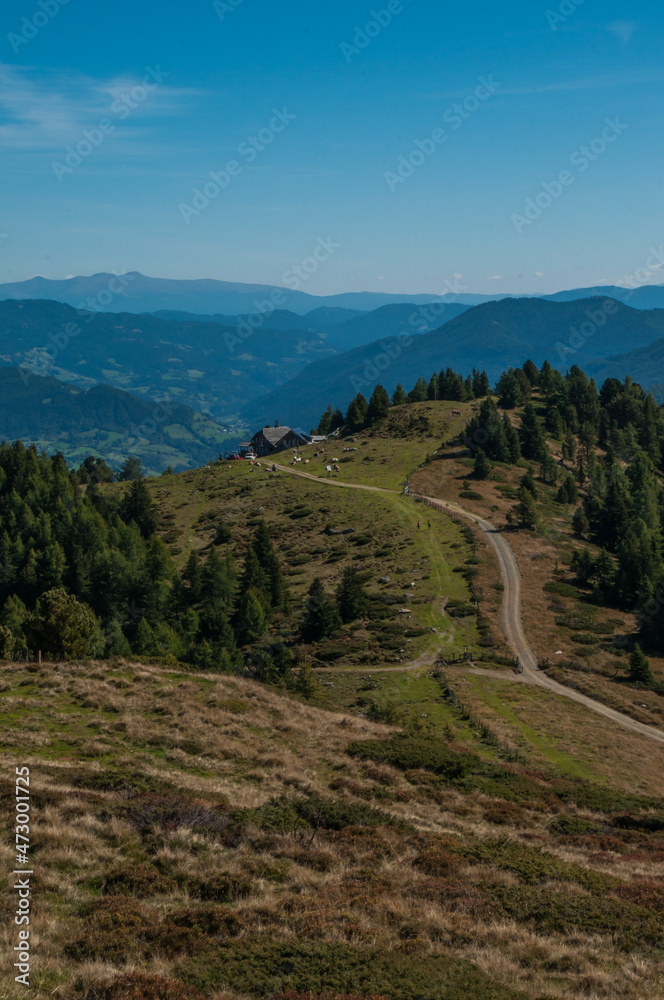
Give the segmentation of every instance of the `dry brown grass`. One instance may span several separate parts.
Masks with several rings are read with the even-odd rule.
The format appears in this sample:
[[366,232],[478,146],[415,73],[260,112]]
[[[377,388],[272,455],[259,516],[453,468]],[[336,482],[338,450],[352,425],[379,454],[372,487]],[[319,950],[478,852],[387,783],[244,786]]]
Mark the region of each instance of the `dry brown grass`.
[[[655,873],[656,864],[612,854],[608,865],[589,860],[595,847],[558,845],[547,832],[556,810],[512,804],[480,792],[440,786],[434,791],[415,774],[346,755],[351,740],[388,736],[392,728],[306,705],[242,678],[196,675],[185,677],[161,668],[122,663],[111,666],[51,665],[34,674],[0,667],[0,676],[11,681],[10,707],[40,721],[50,742],[30,751],[10,745],[3,729],[5,775],[12,775],[14,765],[30,765],[35,799],[32,832],[39,891],[34,898],[34,996],[73,999],[82,995],[74,983],[97,984],[131,970],[173,977],[191,947],[211,948],[210,941],[168,929],[187,912],[219,907],[233,919],[232,940],[264,935],[272,941],[315,940],[462,957],[474,962],[493,979],[520,986],[527,995],[639,1000],[661,996],[662,956],[625,952],[610,936],[540,932],[505,917],[491,901],[494,886],[516,887],[520,879],[508,871],[457,859],[433,875],[418,860],[423,851],[441,852],[450,835],[456,844],[506,837],[520,843],[541,843],[557,857],[629,880]],[[238,829],[186,826],[194,805],[214,816],[260,807],[279,796],[312,793],[344,804],[373,805],[404,824],[319,830],[312,839],[290,828],[263,828],[257,820]],[[90,933],[90,903],[132,894],[121,879],[139,878],[139,869],[158,872],[160,883],[135,891],[152,928],[122,956],[103,952],[113,941],[110,932],[95,931],[100,953],[72,957],[72,947]],[[146,803],[182,804],[182,823],[137,827],[135,806]],[[210,880],[223,878],[231,888],[230,902],[205,899]],[[12,923],[3,920],[0,938],[5,970],[15,941]],[[148,793],[103,784],[113,774],[148,785]],[[5,973],[0,996],[12,1000],[25,995]],[[619,748],[631,767],[638,740],[625,734]],[[224,989],[208,992],[215,1000],[241,1000],[241,995]],[[105,750],[101,760],[88,744],[102,732]],[[14,857],[5,838],[0,855],[7,871]],[[24,678],[39,682],[22,696],[17,683]]]

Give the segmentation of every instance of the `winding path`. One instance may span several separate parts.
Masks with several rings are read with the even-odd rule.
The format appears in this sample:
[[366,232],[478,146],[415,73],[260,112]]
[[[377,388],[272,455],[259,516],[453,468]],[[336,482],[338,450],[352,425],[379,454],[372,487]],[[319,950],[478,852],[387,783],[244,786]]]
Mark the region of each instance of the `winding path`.
[[[504,588],[501,612],[501,624],[509,646],[523,665],[524,670],[521,679],[581,704],[592,711],[635,733],[639,734],[664,745],[664,731],[644,724],[549,677],[539,669],[537,660],[523,628],[522,617],[522,580],[515,553],[504,535],[491,523],[453,503],[418,494],[412,494],[442,512],[449,512],[470,520],[477,524],[486,535],[496,552]],[[289,467],[278,465],[279,470],[319,482],[345,488],[358,489],[395,495],[395,491],[379,487],[342,482],[336,479],[327,479]]]

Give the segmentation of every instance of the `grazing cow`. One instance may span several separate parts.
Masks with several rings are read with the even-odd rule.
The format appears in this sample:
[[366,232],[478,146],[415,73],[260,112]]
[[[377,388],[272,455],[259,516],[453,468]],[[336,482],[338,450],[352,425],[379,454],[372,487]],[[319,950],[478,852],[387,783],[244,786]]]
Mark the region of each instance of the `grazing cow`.
[[452,409],[451,413],[453,417],[454,416],[460,416],[462,415],[462,411],[458,409]]

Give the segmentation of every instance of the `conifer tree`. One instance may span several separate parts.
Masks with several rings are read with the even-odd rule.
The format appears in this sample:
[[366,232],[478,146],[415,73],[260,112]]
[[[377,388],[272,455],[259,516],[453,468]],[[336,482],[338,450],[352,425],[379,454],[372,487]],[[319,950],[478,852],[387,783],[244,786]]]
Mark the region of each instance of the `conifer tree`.
[[522,486],[518,491],[518,498],[519,502],[509,511],[508,520],[515,520],[520,525],[529,529],[534,529],[538,527],[539,523],[539,517],[534,497],[529,491]]
[[490,393],[490,383],[486,371],[482,370],[481,372],[474,368],[472,374],[472,382],[473,394],[476,399],[482,398],[488,396]]
[[121,482],[124,481],[135,481],[143,478],[143,473],[141,460],[135,456],[129,456],[126,460],[117,474],[117,480]]
[[345,427],[349,433],[353,433],[364,428],[367,422],[367,416],[368,404],[362,393],[359,393],[349,404],[345,419]]
[[520,487],[527,491],[533,498],[537,499],[538,493],[533,474],[532,467],[529,466],[526,472],[520,480]]
[[589,521],[583,507],[579,507],[575,512],[572,519],[572,525],[574,533],[576,537],[584,537],[587,533],[589,529]]
[[473,474],[475,478],[481,480],[485,479],[490,475],[491,469],[491,464],[484,451],[480,447],[477,451],[474,464]]
[[504,409],[512,409],[524,403],[526,398],[524,393],[523,386],[514,369],[512,368],[502,374],[496,386],[496,393],[498,396],[498,406]]
[[317,429],[317,434],[327,436],[332,429],[332,423],[334,415],[333,405],[329,404],[321,417]]
[[344,416],[340,408],[336,408],[332,416],[331,428],[331,432],[341,429],[344,425]]
[[398,383],[394,391],[392,398],[392,406],[398,406],[406,404],[407,400],[406,394],[404,389],[401,383]]
[[374,389],[369,401],[366,418],[367,425],[371,426],[388,415],[390,405],[389,397],[385,389],[381,384],[377,384]]
[[341,581],[337,588],[336,595],[337,606],[343,623],[347,623],[361,617],[366,609],[367,601],[367,596],[358,575],[357,570],[353,567],[347,567],[343,573]]
[[407,395],[407,403],[417,403],[426,401],[428,397],[428,385],[425,379],[422,377],[417,380],[414,386]]
[[242,592],[235,617],[234,628],[238,642],[243,645],[253,642],[262,637],[267,632],[267,617],[259,593],[253,586]]
[[269,585],[269,598],[271,606],[275,609],[285,609],[288,602],[287,588],[279,562],[279,558],[272,542],[266,522],[262,518],[257,525],[252,545],[260,566],[266,575]]
[[528,402],[522,412],[520,434],[521,450],[524,458],[542,462],[545,458],[548,450],[533,404]]
[[157,519],[155,509],[148,486],[143,479],[135,479],[125,494],[121,502],[119,510],[120,517],[127,523],[134,521],[138,526],[143,538],[149,538],[157,529]]
[[316,642],[336,633],[341,626],[341,618],[335,602],[326,594],[321,580],[317,576],[310,586],[305,604],[305,611],[302,626],[302,636],[305,642]]
[[629,661],[630,672],[629,677],[631,682],[649,688],[653,686],[654,680],[649,661],[642,651],[640,646],[637,644],[630,656]]

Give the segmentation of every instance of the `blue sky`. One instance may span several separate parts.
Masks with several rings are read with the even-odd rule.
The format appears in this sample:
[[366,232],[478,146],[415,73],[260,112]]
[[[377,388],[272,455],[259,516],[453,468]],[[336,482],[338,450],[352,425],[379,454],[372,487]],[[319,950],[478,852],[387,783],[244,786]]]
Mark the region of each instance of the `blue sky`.
[[315,294],[368,289],[403,293],[440,292],[450,287],[477,292],[545,292],[600,283],[626,283],[639,271],[639,281],[664,282],[664,270],[643,271],[651,250],[664,242],[661,218],[664,72],[661,6],[652,2],[627,5],[611,1],[453,5],[424,0],[314,4],[307,0],[191,0],[122,0],[98,5],[80,0],[5,0],[0,17],[0,135],[3,146],[0,281],[134,270],[156,276],[281,284],[287,270],[309,256],[321,238],[338,245],[302,288]]

